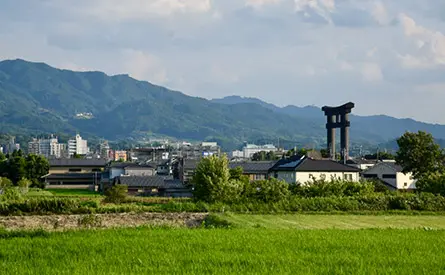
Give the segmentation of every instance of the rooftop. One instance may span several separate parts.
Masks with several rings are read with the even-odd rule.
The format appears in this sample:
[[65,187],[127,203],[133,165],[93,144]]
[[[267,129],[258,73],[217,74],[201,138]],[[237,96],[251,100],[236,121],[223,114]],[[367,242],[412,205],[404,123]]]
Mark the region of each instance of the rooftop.
[[144,187],[165,188],[179,188],[183,187],[182,183],[178,181],[172,180],[171,177],[153,176],[121,176],[116,178],[117,182],[121,184],[126,185],[130,187]]
[[319,171],[326,172],[358,172],[361,170],[356,168],[352,167],[330,160],[317,160],[313,159],[303,156],[294,156],[288,159],[283,159],[277,162],[271,170],[274,171],[286,171],[315,172]]
[[267,173],[271,167],[272,168],[275,165],[276,161],[250,161],[248,162],[233,162],[229,163],[229,168],[232,169],[237,167],[241,167],[245,173]]
[[50,167],[88,167],[103,167],[106,165],[107,161],[103,159],[50,159],[49,161]]

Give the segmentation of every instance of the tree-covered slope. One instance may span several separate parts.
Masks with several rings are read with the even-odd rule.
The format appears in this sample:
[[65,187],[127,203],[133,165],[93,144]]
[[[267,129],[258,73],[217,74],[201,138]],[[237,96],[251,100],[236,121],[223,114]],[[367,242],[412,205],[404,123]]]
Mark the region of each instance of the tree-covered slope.
[[[22,60],[7,60],[0,62],[0,125],[2,133],[43,133],[62,132],[73,134],[77,131],[84,135],[102,137],[112,140],[144,137],[148,135],[161,135],[184,139],[220,141],[227,149],[232,149],[245,141],[254,142],[272,142],[287,146],[323,145],[325,138],[325,120],[320,109],[312,106],[303,107],[289,106],[281,108],[254,98],[243,98],[234,96],[227,99],[209,100],[190,96],[142,81],[138,81],[126,75],[109,76],[101,72],[77,72],[57,69],[42,63],[35,63]],[[440,138],[445,138],[445,127],[408,120],[402,120],[381,116],[366,117],[352,116],[351,142],[381,143],[399,136],[406,130],[425,130]],[[79,119],[75,117],[77,113],[90,112],[94,116],[88,119]]]

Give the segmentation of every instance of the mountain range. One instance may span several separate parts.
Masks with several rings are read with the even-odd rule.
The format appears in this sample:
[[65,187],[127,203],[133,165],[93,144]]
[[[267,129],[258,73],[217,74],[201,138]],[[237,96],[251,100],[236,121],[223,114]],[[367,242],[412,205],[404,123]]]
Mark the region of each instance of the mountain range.
[[[171,137],[176,139],[217,141],[226,149],[234,149],[246,141],[254,143],[279,143],[284,147],[303,146],[324,146],[326,133],[325,126],[325,118],[320,108],[313,106],[299,107],[291,105],[284,107],[279,107],[254,98],[246,98],[235,96],[210,100],[191,96],[143,81],[138,81],[126,75],[109,76],[101,72],[79,72],[57,69],[43,63],[37,63],[18,59],[0,61],[0,125],[2,133],[10,133],[45,134],[61,132],[73,134],[77,132],[88,137],[97,137],[113,140],[133,139],[138,140],[148,137]],[[363,116],[351,115],[351,143],[373,146],[393,140],[406,131],[424,130],[433,134],[436,138],[445,139],[445,126],[419,122],[412,119],[399,119],[387,116]],[[82,113],[92,113],[88,116],[76,115]]]

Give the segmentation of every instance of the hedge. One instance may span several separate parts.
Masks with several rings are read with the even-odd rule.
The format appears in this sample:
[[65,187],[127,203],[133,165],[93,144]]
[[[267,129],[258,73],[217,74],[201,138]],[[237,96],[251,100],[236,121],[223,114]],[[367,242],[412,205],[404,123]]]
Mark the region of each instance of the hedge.
[[258,213],[281,213],[304,212],[354,212],[367,211],[371,212],[386,211],[412,211],[445,212],[445,197],[426,193],[416,194],[399,194],[378,194],[365,196],[343,197],[315,197],[307,198],[292,196],[280,201],[271,203],[265,203],[254,201],[247,201],[229,204],[223,203],[209,203],[178,200],[171,200],[167,202],[149,204],[127,203],[118,205],[110,204],[101,205],[97,200],[85,200],[62,198],[43,198],[4,202],[0,203],[0,215],[58,214],[106,213],[141,212],[219,212]]

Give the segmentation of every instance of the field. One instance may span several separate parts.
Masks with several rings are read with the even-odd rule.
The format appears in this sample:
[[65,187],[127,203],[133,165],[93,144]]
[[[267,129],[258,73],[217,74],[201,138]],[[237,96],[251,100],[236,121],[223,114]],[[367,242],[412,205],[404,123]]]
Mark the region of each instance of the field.
[[442,249],[445,238],[445,231],[388,229],[342,230],[331,229],[325,230],[255,229],[195,229],[137,228],[135,229],[124,229],[77,231],[59,233],[37,234],[43,236],[27,237],[8,237],[7,233],[0,241],[0,274],[180,274],[204,274],[208,273],[227,274],[401,274],[445,274],[445,254]]
[[100,193],[85,189],[66,189],[63,188],[59,189],[46,189],[46,191],[51,192],[54,196],[65,197],[94,197],[101,196],[101,194]]
[[321,215],[317,214],[309,215],[260,215],[238,214],[227,214],[219,216],[233,224],[237,228],[256,228],[279,229],[347,229],[386,228],[409,229],[423,228],[432,229],[445,229],[445,216],[441,215],[430,216],[422,215]]

